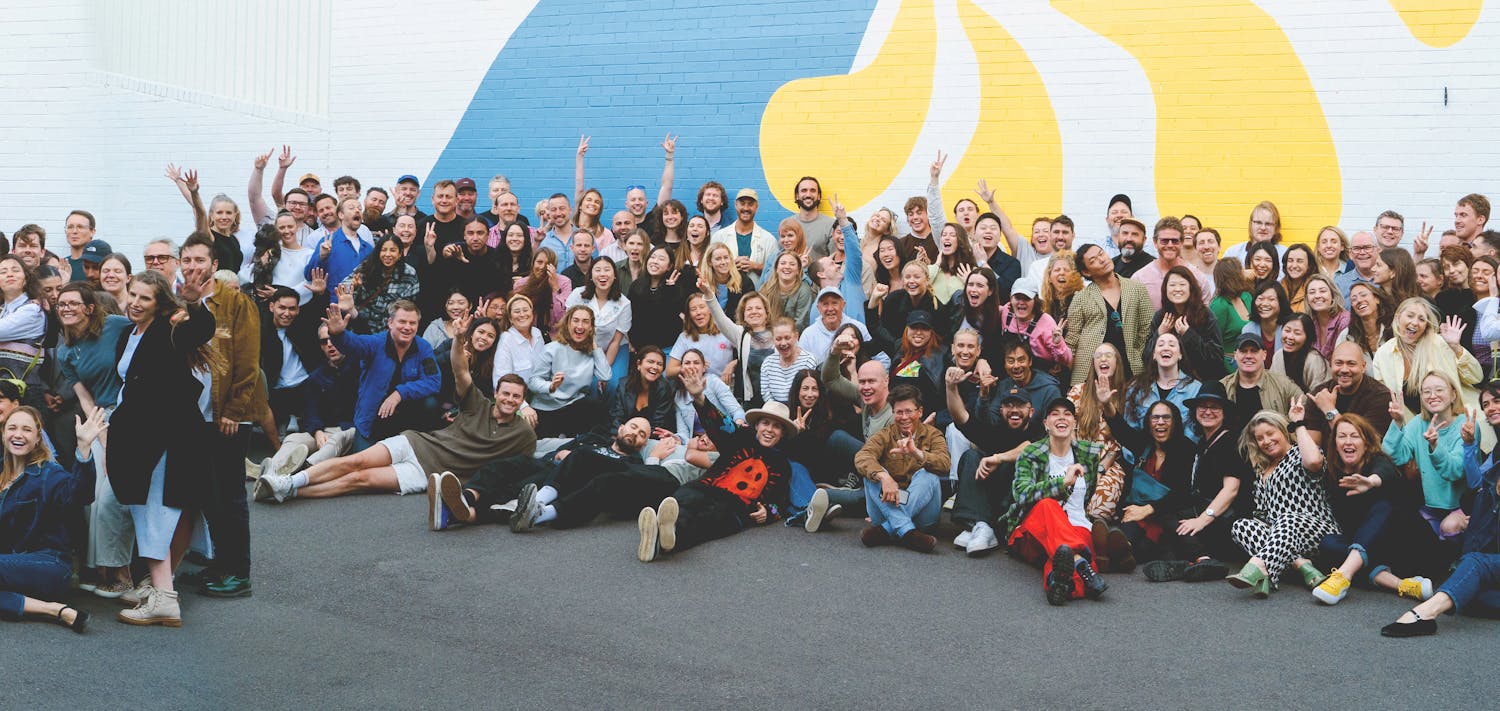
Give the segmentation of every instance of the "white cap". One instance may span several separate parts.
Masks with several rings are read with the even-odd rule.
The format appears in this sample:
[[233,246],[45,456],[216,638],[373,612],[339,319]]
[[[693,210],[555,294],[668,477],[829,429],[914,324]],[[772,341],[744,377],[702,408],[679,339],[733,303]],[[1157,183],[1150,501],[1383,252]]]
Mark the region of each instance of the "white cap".
[[1023,295],[1030,298],[1035,298],[1039,292],[1039,285],[1036,279],[1028,276],[1016,280],[1012,286],[1011,295]]

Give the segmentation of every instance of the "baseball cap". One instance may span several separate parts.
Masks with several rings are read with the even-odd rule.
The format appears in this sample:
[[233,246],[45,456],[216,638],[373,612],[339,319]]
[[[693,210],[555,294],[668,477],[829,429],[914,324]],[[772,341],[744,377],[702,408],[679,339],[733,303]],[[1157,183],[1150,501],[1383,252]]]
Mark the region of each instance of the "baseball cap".
[[310,180],[320,185],[321,185],[321,181],[317,175],[313,173],[306,173],[299,179],[298,183],[306,182]]
[[843,299],[842,291],[834,287],[823,287],[817,294],[815,302],[820,301],[824,296],[831,295]]
[[409,174],[401,175],[396,182],[399,184],[408,182],[416,186],[420,187],[420,182],[416,176]]
[[1071,414],[1076,415],[1076,408],[1072,401],[1064,397],[1058,397],[1049,401],[1043,413],[1049,415],[1054,411],[1060,408],[1065,410]]
[[1013,283],[1011,293],[1013,295],[1022,295],[1031,298],[1035,298],[1039,292],[1039,286],[1036,280],[1028,276],[1018,279]]
[[752,200],[758,202],[758,194],[753,188],[741,188],[736,195],[736,201],[747,198]]
[[1118,203],[1124,203],[1127,207],[1129,209],[1133,210],[1132,202],[1129,196],[1124,194],[1115,194],[1110,200],[1107,206],[1107,209]]
[[456,185],[457,192],[472,191],[478,192],[475,181],[470,178],[465,177],[457,180]]
[[929,329],[933,329],[932,317],[931,313],[925,309],[911,310],[906,319],[905,325],[909,327],[915,325],[923,326]]
[[105,257],[109,256],[112,252],[111,246],[105,241],[96,239],[87,243],[83,250],[80,260],[92,264],[98,264],[102,262]]
[[1008,403],[1026,404],[1030,404],[1030,400],[1019,387],[1013,386],[1002,394],[1000,401],[1001,406]]
[[1247,345],[1253,345],[1257,349],[1264,349],[1264,345],[1260,335],[1253,333],[1242,333],[1236,338],[1235,345],[1236,350]]

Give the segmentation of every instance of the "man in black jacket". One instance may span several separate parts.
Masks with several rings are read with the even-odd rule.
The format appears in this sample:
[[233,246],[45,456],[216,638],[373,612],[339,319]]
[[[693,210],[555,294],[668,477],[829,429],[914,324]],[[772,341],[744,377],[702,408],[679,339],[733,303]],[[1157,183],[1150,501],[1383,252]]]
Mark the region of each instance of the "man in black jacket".
[[269,402],[278,427],[283,429],[291,417],[303,418],[307,399],[306,391],[310,383],[310,374],[325,363],[318,337],[321,316],[327,311],[327,296],[321,293],[314,295],[307,305],[300,305],[300,296],[296,291],[285,286],[277,286],[268,300],[260,322],[261,328],[260,364],[269,390]]

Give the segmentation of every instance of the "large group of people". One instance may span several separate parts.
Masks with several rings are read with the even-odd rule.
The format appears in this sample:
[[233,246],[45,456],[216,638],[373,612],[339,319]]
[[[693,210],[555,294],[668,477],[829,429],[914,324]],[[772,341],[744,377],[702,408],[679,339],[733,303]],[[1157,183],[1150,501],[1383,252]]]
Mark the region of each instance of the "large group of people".
[[[642,184],[615,195],[587,186],[587,137],[578,144],[573,191],[549,194],[527,215],[505,176],[490,178],[485,212],[476,180],[399,178],[388,188],[305,174],[289,189],[290,148],[254,157],[245,206],[223,194],[204,202],[194,171],[167,167],[197,224],[186,239],[149,241],[138,269],[98,236],[94,215],[79,209],[65,216],[63,245],[28,223],[0,247],[0,416],[5,452],[0,488],[0,619],[45,618],[82,632],[90,616],[66,601],[72,587],[125,602],[121,623],[181,626],[183,590],[221,598],[251,595],[249,500],[274,504],[361,492],[426,493],[423,517],[431,530],[499,522],[517,533],[634,517],[636,557],[646,563],[773,521],[825,532],[840,518],[859,521],[861,544],[933,552],[942,536],[971,557],[1002,549],[1040,570],[1045,599],[1054,606],[1107,594],[1107,576],[1140,570],[1147,581],[1224,582],[1265,599],[1290,578],[1327,606],[1360,591],[1390,591],[1413,605],[1381,632],[1385,636],[1433,634],[1439,612],[1500,615],[1500,523],[1496,517],[1500,383],[1492,371],[1500,345],[1500,233],[1486,229],[1491,204],[1478,193],[1457,199],[1452,228],[1433,241],[1426,225],[1405,249],[1403,216],[1389,210],[1352,236],[1333,224],[1289,240],[1273,202],[1248,206],[1246,227],[1212,226],[1189,214],[1141,221],[1124,193],[1106,203],[1107,235],[1079,236],[1067,215],[1034,217],[1025,236],[985,183],[947,212],[939,188],[945,156],[932,163],[927,190],[858,224],[814,176],[795,182],[795,214],[762,227],[757,190],[704,183],[688,204],[674,196],[676,138],[667,136],[656,202]],[[178,568],[192,554],[208,564],[190,575]],[[274,453],[251,463],[252,446]]]

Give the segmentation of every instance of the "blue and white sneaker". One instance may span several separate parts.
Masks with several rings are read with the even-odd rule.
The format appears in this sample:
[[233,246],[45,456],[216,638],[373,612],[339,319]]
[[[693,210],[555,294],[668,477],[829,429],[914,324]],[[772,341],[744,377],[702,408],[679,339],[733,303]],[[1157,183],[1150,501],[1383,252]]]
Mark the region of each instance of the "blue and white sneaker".
[[439,489],[442,475],[438,473],[427,473],[427,492],[430,530],[435,532],[446,530],[452,522],[452,517],[439,495]]

